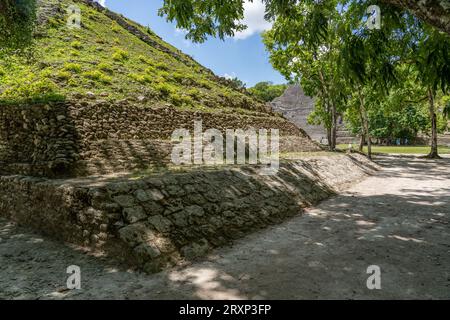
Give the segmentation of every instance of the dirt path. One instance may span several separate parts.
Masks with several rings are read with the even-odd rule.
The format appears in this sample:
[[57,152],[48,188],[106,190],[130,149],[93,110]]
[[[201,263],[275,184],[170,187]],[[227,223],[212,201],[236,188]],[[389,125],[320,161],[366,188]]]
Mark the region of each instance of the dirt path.
[[[0,220],[0,298],[9,299],[85,299],[102,298],[155,299],[191,298],[198,299],[258,298],[262,299],[343,298],[450,298],[450,159],[433,162],[418,159],[385,157],[378,160],[386,169],[336,197],[280,225],[272,227],[238,241],[233,246],[216,250],[207,260],[184,267],[153,275],[116,270],[100,258],[91,257],[75,249],[35,235],[4,220]],[[74,264],[80,266],[82,274],[82,290],[64,291],[67,276],[66,267]],[[381,290],[369,290],[366,286],[368,265],[378,265],[381,269]]]

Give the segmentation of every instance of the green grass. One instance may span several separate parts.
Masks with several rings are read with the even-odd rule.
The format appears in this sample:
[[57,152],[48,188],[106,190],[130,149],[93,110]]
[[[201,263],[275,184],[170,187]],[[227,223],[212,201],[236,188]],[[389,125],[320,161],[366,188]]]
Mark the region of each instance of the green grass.
[[[372,146],[372,153],[399,154],[418,154],[425,155],[430,152],[430,146]],[[440,154],[450,154],[450,147],[440,146],[439,151]],[[338,145],[338,149],[345,150],[349,149],[347,144],[342,144]],[[353,147],[354,150],[358,150],[359,145],[354,144]],[[364,150],[367,154],[367,145]]]
[[[70,98],[73,94],[92,92],[99,95],[107,92],[109,100],[120,100],[126,98],[135,98],[142,95],[149,97],[147,104],[157,106],[169,103],[179,108],[189,107],[194,110],[216,110],[223,112],[250,113],[263,109],[263,104],[218,82],[209,71],[175,48],[166,43],[146,28],[133,23],[154,41],[182,58],[181,60],[146,43],[130,33],[108,17],[80,1],[62,0],[57,3],[61,10],[59,15],[51,17],[47,25],[39,26],[39,36],[35,39],[33,60],[17,56],[0,59],[0,101],[20,102],[45,99],[49,96]],[[65,10],[71,4],[78,4],[83,14],[82,29],[67,29]]]

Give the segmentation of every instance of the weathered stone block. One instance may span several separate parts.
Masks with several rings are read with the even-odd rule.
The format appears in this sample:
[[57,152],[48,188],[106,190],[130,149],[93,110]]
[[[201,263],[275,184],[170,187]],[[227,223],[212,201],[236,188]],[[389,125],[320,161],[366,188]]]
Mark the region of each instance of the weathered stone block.
[[140,206],[136,206],[134,207],[129,207],[124,209],[123,213],[125,218],[128,223],[134,223],[143,220],[147,218],[147,216],[144,212],[143,208]]
[[135,205],[135,200],[133,196],[129,195],[118,195],[120,196],[116,196],[113,198],[116,203],[123,207],[130,207],[134,205]]
[[155,215],[157,216],[153,216],[149,217],[147,221],[157,230],[163,233],[165,232],[169,232],[171,228],[172,224],[171,221],[164,217],[160,215]]

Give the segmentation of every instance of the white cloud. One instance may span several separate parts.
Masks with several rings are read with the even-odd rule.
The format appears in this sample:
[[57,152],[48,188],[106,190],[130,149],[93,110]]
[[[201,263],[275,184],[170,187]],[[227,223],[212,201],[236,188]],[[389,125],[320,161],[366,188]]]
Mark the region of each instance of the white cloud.
[[236,33],[234,37],[235,39],[242,40],[247,38],[255,34],[268,30],[272,27],[272,23],[267,21],[264,19],[265,9],[265,5],[259,0],[254,0],[252,3],[247,0],[244,4],[245,13],[244,14],[244,18],[241,22],[247,26],[246,30]]
[[106,0],[97,0],[98,3],[104,7],[106,6]]
[[223,76],[223,78],[230,80],[234,79],[236,76],[237,75],[233,72],[231,75],[227,73],[226,72]]

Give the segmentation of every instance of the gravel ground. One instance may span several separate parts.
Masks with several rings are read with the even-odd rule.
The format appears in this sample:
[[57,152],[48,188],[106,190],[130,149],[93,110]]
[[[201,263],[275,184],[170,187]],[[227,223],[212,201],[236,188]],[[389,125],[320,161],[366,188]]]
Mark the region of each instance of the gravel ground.
[[[406,299],[450,299],[450,157],[436,162],[409,157],[380,157],[376,160],[383,166],[384,170],[300,215],[279,225],[268,228],[237,241],[231,246],[218,249],[204,260],[156,274],[150,275],[114,267],[106,258],[93,256],[81,249],[44,238],[5,220],[0,220],[0,299],[306,299]],[[81,269],[81,290],[66,290],[66,267],[77,264]],[[369,290],[366,285],[368,265],[378,265],[381,270],[381,290]]]

